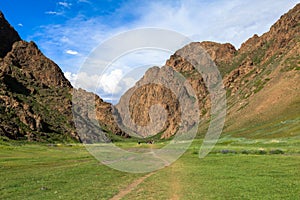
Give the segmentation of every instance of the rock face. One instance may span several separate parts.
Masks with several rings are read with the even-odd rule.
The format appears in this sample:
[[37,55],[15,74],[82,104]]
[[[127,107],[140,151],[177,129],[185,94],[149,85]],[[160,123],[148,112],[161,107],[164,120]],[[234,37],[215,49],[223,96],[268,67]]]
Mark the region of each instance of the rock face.
[[205,41],[207,42],[196,43],[203,48],[210,56],[210,57],[215,63],[219,68],[221,75],[223,76],[231,70],[231,68],[229,68],[230,65],[237,52],[237,51],[234,46],[229,43],[222,44],[213,42],[209,42]]
[[[109,141],[111,134],[113,134],[124,137],[128,137],[128,135],[119,128],[113,115],[114,109],[112,105],[103,101],[102,99],[93,93],[86,91],[82,89],[75,90],[74,88],[73,93],[73,109],[74,119],[79,135],[83,142],[87,143],[104,142]],[[101,128],[101,132],[98,129],[99,124]],[[110,133],[110,135],[107,134]]]
[[[294,7],[294,8],[284,15],[271,27],[270,31],[261,36],[255,35],[244,43],[238,51],[230,44],[220,44],[212,42],[197,42],[189,44],[176,52],[166,63],[173,70],[183,75],[196,94],[199,106],[199,114],[204,123],[209,121],[210,115],[211,97],[206,86],[205,82],[208,78],[212,79],[216,77],[214,74],[209,77],[204,77],[195,70],[195,66],[184,57],[182,52],[189,51],[188,57],[193,58],[202,47],[209,54],[211,59],[218,67],[223,78],[223,83],[227,92],[227,115],[225,127],[225,131],[231,131],[242,127],[277,119],[282,116],[283,121],[293,115],[299,116],[295,113],[300,113],[299,107],[300,95],[299,91],[300,45],[300,3]],[[126,124],[129,120],[129,115],[135,123],[140,126],[145,126],[152,121],[149,112],[151,105],[160,104],[167,112],[167,117],[166,122],[159,131],[164,131],[160,138],[166,138],[175,134],[178,128],[182,126],[182,122],[180,122],[180,107],[174,96],[155,84],[144,85],[149,80],[155,80],[163,78],[167,82],[170,75],[163,76],[166,70],[165,66],[161,68],[155,67],[146,72],[143,78],[132,88],[122,96],[120,102],[116,107],[121,116],[125,117]],[[161,112],[159,108],[154,114],[158,120]],[[125,102],[129,102],[129,114],[127,110],[123,108],[127,106]],[[142,131],[135,127],[136,132]],[[152,131],[156,132],[153,127]]]
[[[138,135],[143,137],[147,137],[155,135],[158,133],[163,133],[160,138],[168,138],[174,134],[174,132],[181,131],[183,132],[189,130],[197,122],[197,118],[193,117],[198,115],[197,113],[197,109],[193,95],[189,90],[189,88],[184,86],[184,82],[180,79],[175,78],[179,75],[175,70],[168,66],[161,67],[163,68],[154,67],[149,69],[141,80],[134,87],[129,90],[121,97],[120,102],[116,105],[116,109],[118,112],[122,122],[118,125],[124,128],[124,130],[132,134]],[[184,106],[189,104],[189,107]]]
[[[97,139],[97,134],[101,129],[86,121],[80,114],[74,111],[78,123],[84,124],[86,131],[91,134],[79,138],[73,121],[72,106],[72,92],[77,90],[72,88],[71,84],[64,76],[60,68],[52,61],[43,55],[34,42],[30,42],[22,41],[17,33],[9,24],[4,17],[0,12],[0,117],[0,136],[11,139],[22,139],[32,141],[63,142],[78,140],[88,141],[92,137]],[[83,96],[94,95],[96,99],[97,113],[96,119],[105,130],[106,135],[110,132],[113,134],[125,135],[117,127],[113,119],[111,105],[102,101],[98,96],[82,91],[85,95]],[[109,140],[105,137],[105,141]]]

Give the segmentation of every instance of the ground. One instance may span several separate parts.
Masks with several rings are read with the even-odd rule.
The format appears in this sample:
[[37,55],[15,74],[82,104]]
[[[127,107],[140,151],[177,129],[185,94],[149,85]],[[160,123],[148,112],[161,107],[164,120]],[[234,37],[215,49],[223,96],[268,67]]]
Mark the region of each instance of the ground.
[[[52,146],[36,144],[0,144],[0,199],[124,199],[298,199],[300,195],[300,140],[295,138],[291,139],[278,139],[274,140],[268,139],[254,140],[226,137],[219,140],[218,144],[208,156],[202,159],[198,159],[198,151],[202,140],[195,140],[186,153],[170,166],[149,174],[131,174],[110,169],[92,157],[82,145],[56,145]],[[123,142],[118,144],[124,148],[141,148],[134,142]],[[157,143],[150,148],[156,148],[165,144]]]

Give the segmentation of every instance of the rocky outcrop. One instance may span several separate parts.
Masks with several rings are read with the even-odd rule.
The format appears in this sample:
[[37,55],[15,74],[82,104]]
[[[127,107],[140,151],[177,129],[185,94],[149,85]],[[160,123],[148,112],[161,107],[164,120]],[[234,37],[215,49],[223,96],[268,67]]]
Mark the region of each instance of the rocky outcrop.
[[[84,126],[89,126],[93,124],[95,127],[100,125],[101,131],[97,133],[95,130],[93,134],[88,133],[94,138],[89,138],[89,142],[95,141],[98,139],[94,135],[100,134],[102,139],[108,141],[109,139],[108,133],[113,134],[124,137],[128,137],[128,134],[127,134],[119,128],[115,118],[113,114],[115,112],[113,106],[109,103],[105,102],[98,96],[93,93],[86,91],[82,89],[73,89],[73,115],[81,117],[75,119],[76,126],[77,128],[82,127],[82,120],[85,120]],[[84,131],[80,131],[80,137],[85,139],[89,137],[86,130]],[[90,123],[90,125],[87,124]]]
[[219,68],[219,70],[222,76],[223,76],[228,73],[232,69],[229,67],[231,63],[237,52],[237,51],[233,45],[229,43],[222,44],[214,42],[210,42],[206,41],[205,42],[201,42],[197,44],[202,47],[210,56],[211,60],[215,62],[215,63]]
[[158,67],[149,68],[141,80],[137,82],[135,86],[127,91],[121,98],[116,107],[120,117],[119,122],[119,126],[129,133],[137,136],[146,137],[152,136],[161,133],[159,138],[168,138],[177,133],[185,133],[194,127],[198,123],[199,119],[197,116],[199,115],[198,104],[195,102],[197,98],[190,85],[186,83],[185,78],[169,66],[164,66],[160,68]]
[[5,57],[3,63],[4,61],[3,69],[6,74],[8,74],[12,71],[10,68],[11,66],[18,67],[22,72],[25,77],[39,83],[43,87],[58,87],[71,88],[70,82],[64,77],[63,73],[59,67],[52,61],[43,55],[34,42],[18,41],[13,44],[12,49]]

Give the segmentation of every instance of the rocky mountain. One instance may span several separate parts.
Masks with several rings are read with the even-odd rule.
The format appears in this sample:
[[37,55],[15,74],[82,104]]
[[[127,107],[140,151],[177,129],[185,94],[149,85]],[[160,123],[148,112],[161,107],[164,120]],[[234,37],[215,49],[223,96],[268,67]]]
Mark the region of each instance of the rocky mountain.
[[[234,46],[228,43],[222,44],[211,42],[194,42],[179,50],[167,60],[164,67],[151,67],[137,83],[122,96],[119,103],[114,107],[96,95],[81,89],[74,89],[55,63],[43,55],[34,42],[24,42],[0,11],[0,139],[19,139],[33,141],[54,142],[81,141],[85,142],[106,141],[117,136],[128,137],[128,133],[132,133],[142,137],[158,134],[160,138],[168,138],[181,131],[187,131],[200,122],[199,133],[205,133],[211,118],[211,105],[216,96],[208,91],[214,84],[208,85],[221,77],[227,97],[227,112],[224,133],[241,137],[290,137],[299,136],[300,130],[300,94],[299,90],[300,80],[300,4],[298,4],[274,24],[269,31],[261,36],[255,35],[240,46],[237,51]],[[206,74],[198,73],[194,61],[200,57],[201,64]],[[220,74],[211,72],[214,66],[218,67]],[[91,108],[96,108],[94,113],[89,112]]]
[[[246,132],[238,134],[243,135],[249,135],[256,137],[253,129],[254,125],[261,127],[265,124],[269,124],[268,126],[264,125],[264,129],[273,132],[272,136],[267,137],[286,136],[293,136],[300,132],[298,127],[300,106],[299,108],[300,96],[299,88],[300,80],[300,39],[300,4],[298,4],[286,14],[281,17],[270,29],[270,31],[260,36],[255,35],[244,43],[238,51],[230,67],[234,69],[224,77],[224,84],[227,90],[229,107],[226,128],[227,131],[232,131],[246,126],[252,133]],[[279,126],[284,127],[286,121],[290,121],[289,126],[290,131],[283,131],[273,126]]]
[[[182,74],[192,87],[197,96],[199,107],[201,122],[199,131],[204,133],[209,123],[210,117],[211,97],[205,84],[207,78],[198,73],[193,64],[183,56],[181,56],[183,52],[189,51],[189,57],[193,57],[193,55],[203,49],[209,54],[210,58],[218,67],[223,78],[223,83],[227,93],[227,111],[226,122],[224,132],[233,135],[248,137],[291,137],[300,134],[300,129],[298,125],[300,120],[300,94],[299,90],[300,78],[300,4],[298,4],[286,14],[281,17],[270,29],[271,30],[261,36],[255,35],[251,38],[241,45],[240,49],[236,50],[232,44],[220,44],[212,42],[202,42],[192,43],[175,52],[166,63],[172,70]],[[161,78],[160,74],[166,74],[166,67],[159,68],[155,67],[146,72],[143,78],[132,88],[122,96],[120,102],[116,107],[120,115],[128,125],[128,115],[124,109],[127,105],[126,102],[129,102],[129,109],[131,118],[137,125],[147,127],[151,122],[151,115],[160,115],[161,111],[154,112],[149,114],[149,109],[152,105],[161,104],[168,114],[165,125],[161,130],[164,131],[160,138],[166,138],[174,135],[182,124],[180,121],[181,117],[178,111],[180,106],[176,100],[176,98],[160,87],[156,85],[143,85],[149,80],[153,80]]]
[[[98,127],[86,121],[83,115],[83,108],[79,111],[74,108],[72,113],[72,93],[77,90],[72,87],[70,83],[64,76],[60,68],[52,61],[43,55],[34,42],[29,42],[23,41],[15,30],[10,25],[0,11],[0,135],[2,139],[20,139],[34,141],[54,142],[87,140],[88,141],[97,139],[97,133],[100,131]],[[110,104],[104,102],[96,95],[80,90],[84,97],[91,96],[96,100],[97,114],[96,119],[103,128],[103,132],[115,134],[125,135],[117,126],[111,112],[112,108]],[[77,124],[80,128],[84,128],[88,135],[78,135],[73,119],[73,113]]]

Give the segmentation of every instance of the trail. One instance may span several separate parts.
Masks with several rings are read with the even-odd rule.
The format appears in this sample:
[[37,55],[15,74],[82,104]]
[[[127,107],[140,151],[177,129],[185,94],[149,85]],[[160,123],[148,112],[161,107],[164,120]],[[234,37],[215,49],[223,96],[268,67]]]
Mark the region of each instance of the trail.
[[154,174],[156,172],[152,172],[136,180],[126,187],[126,188],[122,190],[116,195],[109,200],[119,200],[121,199],[128,194],[133,190],[146,179]]
[[169,174],[170,181],[169,179],[170,185],[170,191],[172,191],[171,193],[170,200],[177,200],[181,199],[181,188],[182,190],[179,177],[180,170],[182,170],[182,166],[181,163],[175,163],[171,166],[170,167],[170,176]]

